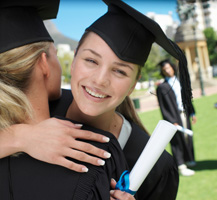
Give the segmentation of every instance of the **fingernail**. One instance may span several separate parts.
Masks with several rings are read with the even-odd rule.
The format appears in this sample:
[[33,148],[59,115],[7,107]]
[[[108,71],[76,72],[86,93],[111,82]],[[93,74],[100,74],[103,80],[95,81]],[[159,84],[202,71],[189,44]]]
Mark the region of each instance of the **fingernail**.
[[98,159],[98,164],[102,166],[105,164],[105,161],[100,159],[99,161]]
[[114,190],[110,190],[110,194],[114,194]]
[[110,138],[104,136],[103,139],[103,141],[108,142],[110,141]]
[[82,127],[84,125],[82,124],[73,124],[77,127]]
[[115,183],[116,183],[115,179],[113,178],[111,178],[111,181]]
[[87,167],[83,167],[82,170],[84,172],[88,172],[88,168]]
[[106,158],[110,158],[111,156],[111,154],[107,152],[104,152],[104,157]]

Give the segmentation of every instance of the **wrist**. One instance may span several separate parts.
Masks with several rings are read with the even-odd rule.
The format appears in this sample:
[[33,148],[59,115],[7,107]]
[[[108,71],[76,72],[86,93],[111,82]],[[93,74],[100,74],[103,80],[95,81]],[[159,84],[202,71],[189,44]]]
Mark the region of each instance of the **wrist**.
[[25,152],[26,146],[27,148],[27,142],[28,144],[27,139],[28,133],[27,129],[29,125],[25,124],[16,124],[18,125],[13,125],[11,128],[12,143],[10,144],[12,144],[11,148],[13,152],[14,153],[21,152]]

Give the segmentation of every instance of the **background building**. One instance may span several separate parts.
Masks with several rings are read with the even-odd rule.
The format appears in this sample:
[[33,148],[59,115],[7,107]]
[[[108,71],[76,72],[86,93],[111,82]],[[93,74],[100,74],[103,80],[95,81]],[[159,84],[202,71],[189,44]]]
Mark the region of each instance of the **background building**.
[[215,28],[213,29],[217,30],[217,22],[216,18],[217,6],[217,0],[177,0],[177,11],[179,15],[180,21],[186,23],[196,22],[199,30],[200,29],[203,30],[210,27]]

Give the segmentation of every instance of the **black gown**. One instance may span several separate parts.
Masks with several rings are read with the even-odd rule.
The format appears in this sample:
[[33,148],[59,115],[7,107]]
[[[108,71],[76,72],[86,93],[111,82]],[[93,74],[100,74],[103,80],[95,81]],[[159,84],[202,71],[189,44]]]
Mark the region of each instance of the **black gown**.
[[[149,174],[137,192],[135,196],[136,200],[175,200],[177,194],[179,182],[179,176],[176,163],[171,155],[165,151],[164,151],[157,162],[154,166]],[[140,128],[134,123],[130,122],[132,127],[132,131],[130,136],[123,150],[126,159],[130,169],[132,169],[141,153],[147,143],[149,138],[148,134]],[[67,110],[73,98],[70,90],[63,90],[62,97],[56,101],[50,102],[50,108],[51,116],[58,115],[65,116]]]
[[[157,96],[161,112],[164,120],[168,121],[173,124],[177,123],[182,126],[182,122],[176,101],[176,97],[174,92],[168,82],[165,81],[157,87]],[[184,164],[185,162],[189,161],[193,161],[195,160],[194,156],[193,141],[193,137],[188,135],[187,139],[182,132],[178,131],[177,132],[172,139],[170,143],[171,143],[171,147],[173,155],[178,165]],[[191,129],[190,117],[189,117],[191,113],[187,110],[186,112],[187,126],[188,129]],[[192,103],[192,110],[195,114],[195,112],[194,108]]]
[[90,170],[86,173],[78,173],[60,166],[49,164],[35,159],[24,153],[17,157],[7,157],[0,160],[0,199],[3,200],[105,200],[110,200],[110,182],[112,178],[118,179],[124,170],[128,169],[125,158],[116,138],[110,133],[103,131],[84,125],[82,128],[86,130],[90,130],[104,135],[110,138],[110,143],[99,143],[90,141],[86,141],[92,144],[111,153],[112,157],[105,160],[106,164],[100,167],[91,165],[86,163],[85,164]]

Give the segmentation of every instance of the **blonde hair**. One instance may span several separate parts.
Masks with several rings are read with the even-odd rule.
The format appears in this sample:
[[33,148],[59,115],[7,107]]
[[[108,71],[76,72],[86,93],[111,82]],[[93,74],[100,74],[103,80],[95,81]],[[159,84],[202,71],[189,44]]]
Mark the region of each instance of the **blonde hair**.
[[25,123],[26,120],[32,117],[33,113],[30,103],[25,93],[28,89],[28,86],[30,82],[34,68],[34,66],[40,58],[42,53],[44,52],[49,55],[50,42],[37,42],[13,49],[6,52],[0,54],[0,130],[14,124]]

